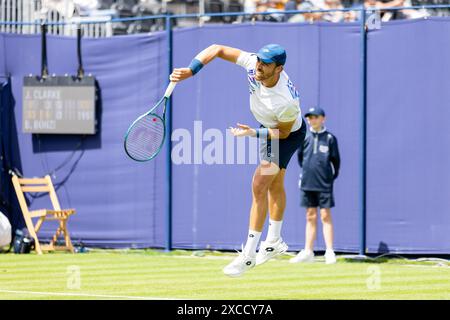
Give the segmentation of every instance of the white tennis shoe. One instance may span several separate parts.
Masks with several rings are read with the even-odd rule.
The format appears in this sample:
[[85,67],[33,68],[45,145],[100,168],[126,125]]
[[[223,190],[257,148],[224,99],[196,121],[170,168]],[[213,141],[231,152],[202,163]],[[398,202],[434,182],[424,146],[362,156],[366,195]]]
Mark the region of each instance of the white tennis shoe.
[[336,256],[333,250],[327,249],[324,256],[325,258],[325,263],[328,264],[335,264],[337,260],[336,257]]
[[278,240],[274,242],[262,241],[258,252],[256,258],[256,264],[257,266],[262,264],[275,257],[284,253],[288,250],[288,246],[280,237]]
[[305,250],[301,250],[295,257],[291,258],[289,262],[292,263],[312,263],[314,260],[314,253],[313,251],[307,252]]
[[239,255],[232,262],[223,268],[223,271],[225,275],[232,277],[238,277],[250,269],[254,267],[256,263],[255,264],[256,258],[254,257],[248,256],[247,257],[243,251],[239,253]]

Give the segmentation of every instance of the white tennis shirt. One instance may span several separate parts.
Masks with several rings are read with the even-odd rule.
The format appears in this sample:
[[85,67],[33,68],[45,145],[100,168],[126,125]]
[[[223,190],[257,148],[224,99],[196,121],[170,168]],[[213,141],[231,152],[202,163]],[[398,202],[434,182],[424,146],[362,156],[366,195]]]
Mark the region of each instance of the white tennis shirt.
[[275,128],[278,122],[288,122],[296,120],[290,132],[298,130],[302,126],[301,112],[298,93],[285,71],[281,72],[279,80],[275,86],[270,88],[266,87],[260,82],[255,79],[257,58],[256,54],[242,51],[238,58],[236,63],[246,69],[248,78],[250,94],[250,109],[257,121],[264,126],[268,128]]

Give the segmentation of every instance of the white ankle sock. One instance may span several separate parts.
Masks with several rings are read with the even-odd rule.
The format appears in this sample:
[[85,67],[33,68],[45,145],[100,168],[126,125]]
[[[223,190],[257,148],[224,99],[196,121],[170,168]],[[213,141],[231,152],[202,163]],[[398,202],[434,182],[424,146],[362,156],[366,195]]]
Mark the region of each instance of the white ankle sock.
[[247,241],[243,250],[246,255],[249,256],[255,256],[256,254],[256,249],[259,242],[261,236],[261,232],[256,231],[252,230],[249,230]]
[[278,240],[281,236],[281,229],[283,221],[277,221],[270,219],[269,220],[269,225],[268,232],[267,236],[266,241],[270,242],[274,242]]

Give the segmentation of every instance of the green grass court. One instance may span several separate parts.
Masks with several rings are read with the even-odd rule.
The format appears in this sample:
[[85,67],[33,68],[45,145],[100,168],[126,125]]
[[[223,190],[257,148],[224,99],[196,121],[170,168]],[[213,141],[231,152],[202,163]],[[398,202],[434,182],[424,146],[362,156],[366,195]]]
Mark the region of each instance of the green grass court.
[[362,262],[353,262],[340,258],[336,265],[325,265],[318,256],[314,264],[292,265],[288,263],[288,255],[255,268],[240,278],[228,278],[221,273],[222,267],[230,261],[234,255],[229,253],[178,251],[164,253],[152,250],[132,250],[122,251],[96,250],[88,253],[79,254],[53,253],[38,256],[34,254],[24,255],[5,254],[0,256],[0,299],[180,299],[450,299],[450,263],[422,262],[394,259],[374,263]]

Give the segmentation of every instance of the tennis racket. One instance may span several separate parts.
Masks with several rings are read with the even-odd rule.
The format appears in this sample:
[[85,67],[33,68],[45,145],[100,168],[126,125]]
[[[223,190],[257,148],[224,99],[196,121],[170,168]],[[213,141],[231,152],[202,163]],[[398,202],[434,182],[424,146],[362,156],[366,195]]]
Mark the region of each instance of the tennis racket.
[[[140,116],[132,123],[125,134],[124,147],[126,153],[132,160],[143,162],[153,159],[160,151],[164,142],[166,133],[165,120],[166,107],[170,96],[176,86],[176,82],[170,82],[166,90],[164,95],[151,110]],[[161,116],[156,113],[156,108],[161,105],[163,105],[163,111]]]

